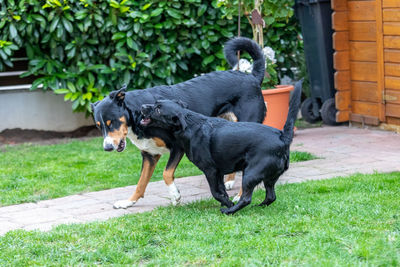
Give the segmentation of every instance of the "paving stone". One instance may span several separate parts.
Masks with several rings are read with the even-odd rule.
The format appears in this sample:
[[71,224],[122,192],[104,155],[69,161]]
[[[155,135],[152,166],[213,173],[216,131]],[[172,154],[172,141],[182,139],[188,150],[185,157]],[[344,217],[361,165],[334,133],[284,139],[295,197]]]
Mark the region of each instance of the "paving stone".
[[11,213],[28,210],[31,209],[37,208],[39,206],[35,203],[24,203],[26,204],[11,205],[13,206],[0,207],[0,215],[3,217],[9,217],[10,212]]
[[9,231],[21,228],[21,224],[15,223],[16,222],[12,222],[5,220],[0,220],[0,235],[2,235],[8,232]]
[[99,200],[87,198],[84,198],[84,199],[80,201],[76,201],[60,203],[53,205],[49,204],[47,204],[51,206],[46,206],[63,212],[70,210],[79,209],[82,207],[84,207],[97,204],[99,203]]
[[38,208],[29,210],[14,212],[12,215],[12,220],[10,221],[15,222],[24,225],[34,224],[38,224],[58,220],[58,219],[67,217],[70,216],[66,214],[56,210],[48,208]]
[[40,207],[47,207],[61,204],[74,202],[78,202],[87,200],[87,198],[81,195],[72,195],[70,196],[53,199],[41,201],[36,204]]

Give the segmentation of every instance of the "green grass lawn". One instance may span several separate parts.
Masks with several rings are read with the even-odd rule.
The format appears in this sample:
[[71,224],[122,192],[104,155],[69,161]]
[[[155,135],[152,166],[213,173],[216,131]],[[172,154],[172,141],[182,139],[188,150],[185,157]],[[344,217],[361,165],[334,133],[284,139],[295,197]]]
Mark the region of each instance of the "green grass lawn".
[[[0,206],[36,201],[60,197],[68,195],[136,184],[139,179],[142,159],[139,150],[129,142],[126,150],[122,153],[112,152],[105,152],[102,147],[102,138],[95,138],[85,141],[73,141],[64,144],[48,145],[36,145],[28,144],[13,146],[0,147]],[[176,177],[182,177],[201,174],[200,170],[196,167],[185,157],[181,162],[176,172]],[[154,173],[152,181],[161,180],[163,171],[168,157],[163,155]],[[296,152],[292,154],[293,161],[302,161],[315,158],[308,153]]]
[[304,266],[400,266],[400,172],[388,174],[356,175],[345,178],[277,186],[277,200],[269,207],[261,207],[255,206],[264,199],[264,192],[258,190],[254,195],[252,204],[231,217],[220,214],[219,205],[215,200],[206,200],[179,207],[163,207],[147,213],[131,215],[95,223],[71,225],[62,225],[46,233],[39,232],[13,231],[0,238],[0,266],[53,265],[116,265],[120,264],[137,265],[147,264],[155,266],[211,265],[224,266]]

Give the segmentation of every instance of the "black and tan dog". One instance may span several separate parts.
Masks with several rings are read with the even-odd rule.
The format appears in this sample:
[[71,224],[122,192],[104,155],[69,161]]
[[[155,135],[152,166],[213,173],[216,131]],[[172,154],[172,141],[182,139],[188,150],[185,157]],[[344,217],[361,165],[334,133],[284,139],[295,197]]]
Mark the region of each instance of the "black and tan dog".
[[[289,149],[292,141],[294,125],[300,105],[301,89],[301,82],[297,82],[291,99],[288,116],[283,131],[260,124],[248,122],[239,122],[235,123],[218,118],[211,118],[184,108],[181,104],[168,100],[162,100],[150,105],[143,105],[142,110],[143,118],[142,123],[143,125],[163,128],[174,134],[175,138],[181,142],[187,156],[196,166],[204,172],[214,198],[228,208],[222,208],[221,213],[232,214],[250,204],[255,186],[263,181],[266,191],[266,198],[260,205],[269,205],[276,200],[274,186],[280,175],[289,168]],[[235,171],[243,171],[242,186],[243,193],[236,205],[228,198],[223,181],[223,175]]]
[[238,62],[236,54],[239,50],[248,52],[253,59],[253,69],[251,75],[237,71],[220,71],[209,73],[175,85],[167,86],[158,86],[142,90],[136,90],[127,92],[123,89],[111,92],[108,97],[92,105],[96,125],[101,129],[104,139],[103,146],[106,151],[116,150],[121,153],[126,145],[126,136],[141,150],[143,159],[141,175],[134,194],[127,200],[118,201],[114,204],[114,208],[126,208],[136,203],[144,194],[145,189],[151,177],[158,160],[162,154],[171,153],[163,175],[164,181],[169,187],[172,203],[177,203],[180,199],[180,193],[174,183],[174,172],[184,153],[181,143],[177,141],[174,135],[163,129],[151,127],[144,127],[140,123],[142,116],[140,110],[142,105],[147,103],[151,104],[161,99],[179,100],[187,103],[189,109],[207,116],[221,116],[236,121],[262,122],[266,111],[260,88],[265,72],[265,62],[263,54],[259,46],[249,38],[235,38],[226,43],[224,50],[227,61],[232,67]]

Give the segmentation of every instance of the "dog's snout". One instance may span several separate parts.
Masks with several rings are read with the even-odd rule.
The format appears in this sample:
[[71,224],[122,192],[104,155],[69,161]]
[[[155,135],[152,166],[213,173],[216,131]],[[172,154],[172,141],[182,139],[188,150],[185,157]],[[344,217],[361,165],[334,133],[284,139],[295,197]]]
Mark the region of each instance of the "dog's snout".
[[144,104],[143,106],[142,104],[141,111],[144,115],[148,115],[150,112],[153,105],[149,104]]
[[105,144],[104,146],[104,150],[107,151],[113,151],[114,149],[113,145],[111,144]]
[[113,139],[108,136],[104,139],[103,143],[103,147],[105,151],[112,151],[117,148],[115,146],[113,143]]

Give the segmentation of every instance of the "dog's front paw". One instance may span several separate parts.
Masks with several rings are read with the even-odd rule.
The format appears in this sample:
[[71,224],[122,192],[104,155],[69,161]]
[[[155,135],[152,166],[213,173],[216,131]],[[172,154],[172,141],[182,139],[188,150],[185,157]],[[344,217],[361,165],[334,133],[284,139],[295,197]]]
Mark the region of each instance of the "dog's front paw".
[[132,206],[137,202],[135,201],[125,200],[122,200],[115,202],[113,206],[113,208],[118,209],[125,209]]
[[238,202],[240,199],[241,195],[237,194],[232,200],[232,202]]
[[180,192],[176,186],[175,183],[173,183],[168,186],[168,187],[171,200],[172,205],[176,206],[177,205],[181,202],[181,196]]
[[232,214],[232,211],[231,213],[230,208],[222,208],[220,209],[221,213],[222,213],[226,215],[228,215]]
[[233,187],[235,183],[234,179],[233,181],[229,181],[225,182],[225,185],[224,183],[226,190],[231,190]]

